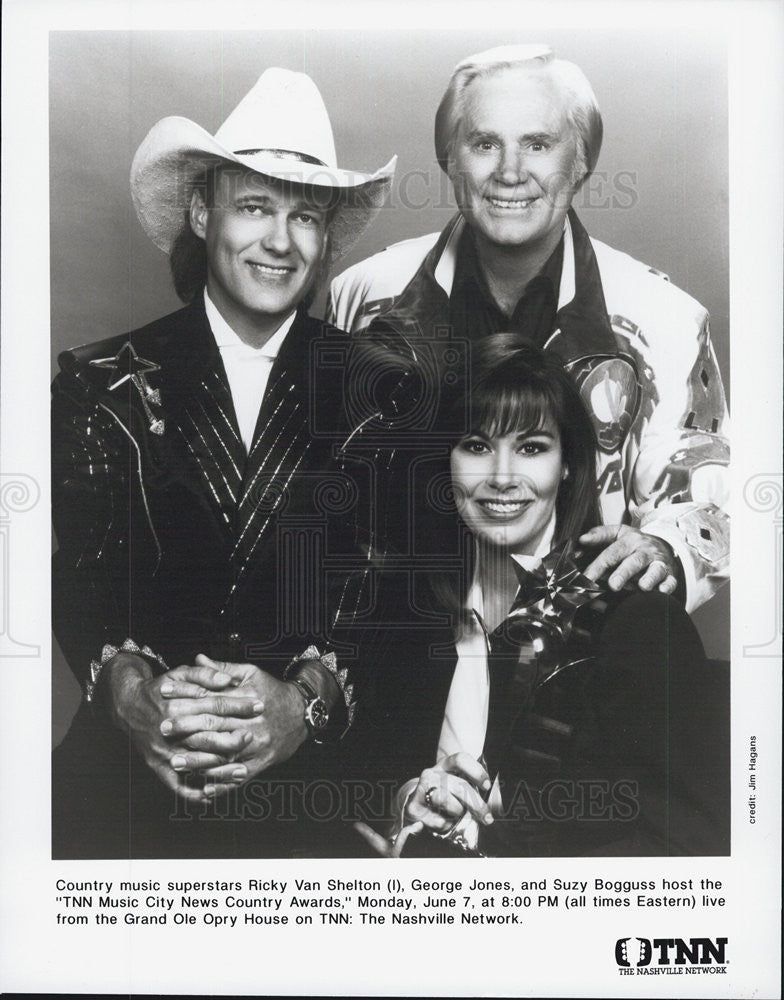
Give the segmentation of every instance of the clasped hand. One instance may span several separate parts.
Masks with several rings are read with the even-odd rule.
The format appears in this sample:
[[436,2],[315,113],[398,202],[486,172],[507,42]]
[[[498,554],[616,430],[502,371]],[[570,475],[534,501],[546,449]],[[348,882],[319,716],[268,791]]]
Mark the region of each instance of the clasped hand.
[[356,830],[378,853],[386,857],[400,857],[407,838],[426,829],[435,835],[446,836],[467,812],[480,826],[493,823],[493,816],[486,799],[491,789],[491,782],[487,772],[480,762],[466,753],[460,752],[443,758],[433,767],[424,769],[418,778],[405,783],[398,792],[398,799],[402,801],[402,816],[398,822],[396,835],[388,841],[363,822],[354,823]]
[[289,758],[307,737],[301,696],[292,684],[280,681],[254,665],[217,662],[199,654],[193,666],[183,665],[154,678],[144,662],[133,656],[135,668],[141,662],[147,670],[128,670],[112,688],[115,720],[128,730],[148,765],[164,783],[186,799],[197,800],[215,796],[241,784],[272,765]]
[[461,752],[443,758],[433,767],[423,770],[405,804],[404,819],[406,823],[421,822],[423,826],[438,834],[445,834],[453,827],[467,810],[479,824],[491,824],[494,818],[486,801],[491,785],[486,769],[467,753]]

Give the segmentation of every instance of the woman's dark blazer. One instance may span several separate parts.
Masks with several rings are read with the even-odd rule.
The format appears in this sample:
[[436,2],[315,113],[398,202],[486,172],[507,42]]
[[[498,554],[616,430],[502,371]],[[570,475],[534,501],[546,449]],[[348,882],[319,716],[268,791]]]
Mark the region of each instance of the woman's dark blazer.
[[[521,704],[508,662],[490,660],[490,708],[485,755],[492,770],[498,769],[504,806],[483,846],[487,853],[516,856],[642,855],[719,855],[729,853],[729,680],[727,664],[708,663],[695,628],[680,604],[665,595],[631,592],[606,615],[595,638],[595,656],[559,672],[538,687],[530,700]],[[359,761],[369,783],[400,783],[434,764],[443,715],[457,657],[449,616],[436,614],[433,591],[407,573],[386,573],[379,579],[376,606],[381,625],[365,634],[363,659],[374,668],[351,745],[354,765]]]

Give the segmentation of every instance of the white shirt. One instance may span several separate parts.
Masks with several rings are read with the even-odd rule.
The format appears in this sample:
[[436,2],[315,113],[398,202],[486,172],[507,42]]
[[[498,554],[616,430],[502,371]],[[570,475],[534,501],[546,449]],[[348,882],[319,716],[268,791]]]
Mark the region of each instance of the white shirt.
[[[467,628],[456,644],[458,658],[448,697],[438,745],[437,759],[462,751],[477,759],[482,753],[488,721],[489,689],[488,649],[486,636],[476,616],[483,617],[483,597],[477,567],[473,583],[467,599],[467,608],[475,613],[473,628]],[[533,556],[511,554],[512,558],[526,569],[532,570],[551,549],[555,525],[554,513]]]
[[[438,745],[437,760],[462,751],[477,759],[482,755],[487,730],[490,686],[488,655],[488,638],[479,621],[483,616],[484,600],[479,578],[479,560],[466,607],[474,612],[474,628],[467,628],[456,644],[458,658],[448,696]],[[554,512],[534,555],[511,554],[512,559],[529,571],[535,568],[550,550],[555,526]],[[496,776],[487,801],[493,814],[498,816],[503,806],[499,783]],[[473,820],[462,827],[464,840],[474,849],[478,842],[478,824]]]
[[[482,755],[488,722],[490,685],[488,657],[488,639],[481,624],[484,603],[477,562],[477,567],[465,607],[474,613],[473,627],[467,626],[456,642],[457,662],[450,687],[438,743],[437,762],[452,754],[465,752],[477,759]],[[534,555],[511,555],[516,562],[529,571],[537,567],[551,548],[555,527],[554,512]],[[418,778],[413,778],[403,784],[397,793],[397,822],[392,834],[397,833],[404,825],[405,809],[418,784]],[[467,823],[460,823],[462,835],[469,846],[476,848],[478,840],[478,824],[472,819]],[[494,815],[500,814],[503,805],[497,777],[486,801]]]
[[292,312],[263,346],[259,348],[252,347],[241,340],[228,324],[210,298],[205,287],[204,300],[207,318],[220,353],[226,373],[241,437],[247,453],[250,450],[258,416],[272,367],[284,340],[294,321],[296,313]]

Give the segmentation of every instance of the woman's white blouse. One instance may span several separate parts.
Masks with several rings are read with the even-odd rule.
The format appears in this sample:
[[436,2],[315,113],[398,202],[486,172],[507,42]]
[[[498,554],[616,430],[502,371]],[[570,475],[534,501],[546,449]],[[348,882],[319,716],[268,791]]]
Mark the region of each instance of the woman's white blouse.
[[[471,622],[456,640],[457,662],[450,687],[439,738],[436,763],[445,757],[460,752],[466,752],[476,759],[482,755],[488,722],[489,690],[488,640],[479,619],[483,618],[484,598],[477,570],[466,603],[466,608],[473,613]],[[526,570],[533,570],[551,549],[555,526],[554,512],[534,555],[511,555]],[[408,800],[414,794],[419,778],[413,778],[402,785],[397,794],[398,818],[392,833],[398,832],[405,823],[405,812]],[[495,816],[501,813],[502,803],[499,785],[496,778],[487,802]],[[469,826],[463,828],[463,835],[469,846],[476,847],[479,825],[473,820]]]
[[[471,626],[456,641],[457,662],[449,692],[438,747],[437,759],[462,751],[476,758],[482,754],[488,721],[489,689],[488,646],[484,630],[479,621],[483,616],[484,600],[477,572],[465,606],[474,613]],[[513,559],[526,570],[533,570],[550,550],[554,528],[554,515],[534,555],[511,555]]]
[[[467,608],[474,612],[470,627],[466,627],[456,643],[457,663],[450,688],[438,743],[437,760],[459,752],[466,752],[476,759],[482,756],[488,721],[489,689],[488,640],[479,620],[483,617],[484,599],[477,572],[467,599]],[[530,571],[539,565],[544,555],[550,551],[554,529],[554,515],[534,555],[510,555],[518,564]],[[492,812],[498,815],[502,806],[499,784],[496,778],[488,800]],[[476,823],[473,829],[466,832],[466,839],[475,845]]]

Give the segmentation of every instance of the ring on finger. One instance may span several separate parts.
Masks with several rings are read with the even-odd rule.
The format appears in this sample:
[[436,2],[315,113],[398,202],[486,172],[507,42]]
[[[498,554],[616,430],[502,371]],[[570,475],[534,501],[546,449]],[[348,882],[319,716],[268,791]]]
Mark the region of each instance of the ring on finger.
[[434,804],[432,800],[432,796],[434,792],[438,790],[438,786],[432,785],[425,791],[425,801],[427,806],[431,811],[436,812],[438,811]]

